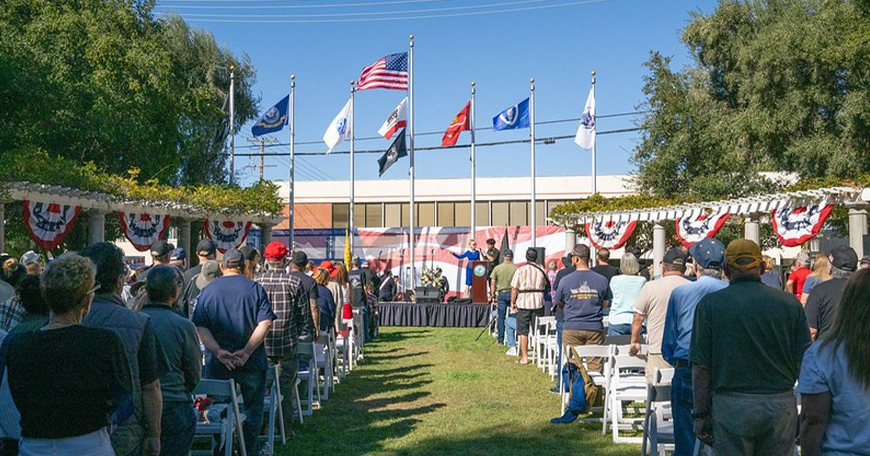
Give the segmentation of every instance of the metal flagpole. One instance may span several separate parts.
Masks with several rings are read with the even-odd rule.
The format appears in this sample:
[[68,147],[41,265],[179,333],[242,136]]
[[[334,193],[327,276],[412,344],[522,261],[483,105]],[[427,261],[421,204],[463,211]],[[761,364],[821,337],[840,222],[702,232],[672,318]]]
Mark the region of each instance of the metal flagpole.
[[350,113],[350,124],[349,126],[351,131],[350,140],[350,193],[349,212],[348,229],[349,233],[348,238],[350,245],[351,258],[353,258],[354,237],[354,215],[355,193],[355,174],[354,161],[355,139],[354,119],[355,101],[355,81],[351,80],[350,85],[351,106]]
[[471,146],[470,158],[471,164],[471,236],[473,239],[476,235],[476,160],[475,115],[475,101],[476,95],[475,82],[471,82],[471,87],[470,120]]
[[535,109],[534,98],[535,84],[534,86],[535,79],[531,77],[530,81],[531,85],[530,90],[530,119],[531,169],[531,225],[531,246],[536,248],[536,229],[537,225],[536,216],[536,189],[535,185],[536,181],[535,164]]
[[230,184],[234,184],[234,111],[234,66],[230,65],[230,89],[229,98],[230,132]]
[[294,193],[295,187],[295,100],[295,75],[290,74],[291,86],[289,104],[290,126],[290,146],[289,183],[289,246],[291,250],[294,249],[294,233],[295,221],[294,217],[295,211],[295,197]]
[[[596,156],[597,138],[593,139],[593,144],[591,158],[592,189],[592,194],[597,193],[597,179],[596,160]],[[592,79],[591,81],[592,85],[592,90],[593,100],[595,100],[595,88],[596,78],[595,80],[596,71],[591,71]],[[595,122],[597,123],[597,114],[595,117]],[[592,128],[597,129],[597,124]],[[597,112],[597,101],[595,101],[596,107]]]
[[414,238],[415,234],[415,185],[414,181],[415,177],[414,166],[414,107],[413,84],[413,66],[414,36],[410,35],[409,67],[408,78],[409,95],[408,118],[409,142],[409,168],[410,190],[410,218],[409,222],[410,228],[409,236],[410,258],[411,277],[409,282],[413,291],[416,283],[415,250],[415,242]]

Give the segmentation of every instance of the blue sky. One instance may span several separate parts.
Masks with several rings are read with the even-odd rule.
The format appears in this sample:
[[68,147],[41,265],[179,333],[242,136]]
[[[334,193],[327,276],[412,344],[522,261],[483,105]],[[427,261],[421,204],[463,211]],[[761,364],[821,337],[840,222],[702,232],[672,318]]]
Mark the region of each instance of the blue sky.
[[[643,100],[644,63],[653,49],[673,57],[677,69],[689,63],[687,51],[678,38],[694,10],[709,14],[716,6],[716,0],[604,0],[586,3],[562,0],[409,0],[259,0],[160,0],[156,11],[160,14],[175,10],[194,26],[212,31],[218,42],[237,55],[248,54],[258,73],[254,93],[261,97],[262,111],[288,93],[290,73],[297,75],[296,110],[297,152],[325,152],[322,133],[349,97],[349,80],[357,79],[362,68],[389,53],[407,51],[409,34],[415,35],[414,71],[416,133],[439,132],[416,137],[417,147],[436,146],[451,120],[470,98],[470,81],[477,82],[477,127],[490,125],[493,115],[529,96],[529,78],[536,78],[536,121],[579,118],[590,87],[590,71],[597,71],[597,115],[633,112]],[[589,175],[591,154],[567,139],[551,145],[537,145],[537,176]],[[478,176],[529,176],[529,145],[478,147]],[[372,137],[405,92],[376,90],[356,94],[356,137]],[[468,149],[421,151],[416,154],[417,178],[451,178],[469,176]],[[638,136],[637,132],[598,136],[598,174],[629,173],[635,168],[630,160]],[[348,180],[349,167],[347,154],[297,157],[297,180]],[[356,179],[377,179],[377,154],[356,155]],[[537,126],[537,138],[575,134],[577,122],[570,122]],[[528,130],[496,132],[478,132],[477,142],[528,139]],[[256,158],[237,157],[236,164],[241,183],[248,184],[257,177]],[[289,166],[287,158],[267,158],[266,178],[286,180]],[[598,132],[634,127],[632,116],[598,119]],[[392,17],[454,14],[462,17],[360,22],[336,21]],[[236,135],[236,153],[250,153],[250,124]],[[407,159],[390,168],[382,179],[407,178]],[[389,142],[382,139],[355,142],[357,150],[387,149]],[[273,136],[283,144],[289,141],[287,129]],[[542,8],[516,12],[495,13],[500,9]],[[458,144],[467,144],[470,136],[464,131]],[[288,153],[286,146],[268,150]],[[304,20],[325,23],[289,23]],[[335,151],[347,151],[346,143]]]

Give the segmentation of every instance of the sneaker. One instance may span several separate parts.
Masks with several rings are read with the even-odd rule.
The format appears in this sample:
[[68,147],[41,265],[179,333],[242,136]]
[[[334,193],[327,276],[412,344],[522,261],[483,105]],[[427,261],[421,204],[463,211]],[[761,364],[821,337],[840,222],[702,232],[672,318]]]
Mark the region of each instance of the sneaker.
[[518,352],[516,347],[511,347],[508,351],[507,349],[506,355],[511,356],[518,356]]
[[557,394],[561,394],[561,390],[560,390],[558,385],[550,389],[547,390],[551,393]]

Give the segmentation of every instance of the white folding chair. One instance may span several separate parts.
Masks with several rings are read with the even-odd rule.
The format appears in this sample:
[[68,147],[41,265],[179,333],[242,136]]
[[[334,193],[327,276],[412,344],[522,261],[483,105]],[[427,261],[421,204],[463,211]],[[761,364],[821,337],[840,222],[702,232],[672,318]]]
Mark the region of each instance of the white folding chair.
[[[606,390],[609,383],[610,367],[610,358],[611,356],[610,347],[602,345],[579,345],[577,346],[567,347],[562,357],[562,366],[559,367],[559,382],[562,393],[561,410],[561,414],[565,413],[569,398],[568,385],[562,385],[563,377],[561,374],[562,368],[570,362],[570,357],[577,355],[587,368],[587,373],[593,383],[597,386]],[[591,358],[601,358],[601,362],[603,373],[589,370],[587,360]],[[590,411],[594,404],[587,404]]]
[[[306,382],[307,396],[305,400],[306,408],[302,410],[302,415],[308,416],[312,415],[316,403],[319,407],[320,400],[318,384],[318,370],[314,344],[310,342],[298,343],[297,352],[298,356],[307,355],[310,359],[309,364],[305,367],[300,366],[297,372],[297,378],[302,381]],[[314,399],[317,394],[317,400]]]
[[353,327],[351,334],[354,339],[354,348],[355,350],[353,354],[354,358],[357,362],[363,359],[364,355],[364,345],[365,341],[364,330],[364,324],[362,318],[362,308],[355,308],[353,311],[353,317],[352,321]]
[[[208,437],[210,441],[210,449],[206,451],[192,451],[190,455],[212,455],[216,447],[223,445],[225,456],[232,456],[234,440],[234,434],[237,434],[242,456],[248,456],[242,431],[242,426],[246,417],[240,411],[239,404],[240,400],[234,380],[201,379],[194,391],[194,396],[206,396],[216,399],[215,404],[225,400],[228,406],[227,415],[218,422],[198,422],[196,426],[195,437]],[[214,436],[218,437],[216,442]]]
[[[318,368],[317,374],[316,372],[318,393],[322,400],[328,400],[329,393],[330,389],[334,390],[333,352],[330,346],[329,336],[325,333],[320,335],[314,347],[314,350]],[[321,376],[321,369],[323,382],[320,382]]]
[[623,402],[644,402],[647,396],[646,379],[643,371],[646,365],[646,360],[633,356],[616,354],[612,358],[612,371],[610,379],[610,390],[608,396],[610,423],[614,442],[619,443],[623,442],[642,443],[642,439],[634,437],[624,437],[619,434],[620,428],[627,429],[635,429],[638,423],[636,419],[627,420],[623,418]]
[[547,339],[550,334],[551,327],[555,330],[555,316],[544,316],[536,318],[535,330],[535,334],[533,342],[536,363],[538,368],[542,369],[542,371],[546,371],[549,357],[547,351]]
[[[275,431],[276,423],[279,427],[282,444],[286,444],[285,424],[283,414],[283,396],[280,389],[280,365],[271,365],[267,371],[267,384],[270,385],[266,399],[266,403],[265,412],[268,416],[267,421],[268,425],[267,434],[265,438],[268,448],[274,450]],[[297,400],[298,398],[298,387],[297,389]],[[263,439],[262,434],[259,438]]]
[[648,447],[651,454],[655,453],[661,456],[666,456],[666,451],[674,449],[675,441],[674,424],[672,419],[671,400],[671,383],[674,373],[674,369],[657,369],[654,378],[654,383],[649,385],[647,390],[646,409],[643,426],[644,432],[641,455],[646,456]]

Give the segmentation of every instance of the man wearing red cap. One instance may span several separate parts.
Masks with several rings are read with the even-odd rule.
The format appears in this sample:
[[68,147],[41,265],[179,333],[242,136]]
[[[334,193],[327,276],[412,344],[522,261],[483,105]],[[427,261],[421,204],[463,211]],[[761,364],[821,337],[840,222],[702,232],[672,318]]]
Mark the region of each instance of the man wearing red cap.
[[274,241],[266,246],[263,254],[266,261],[267,270],[255,276],[254,280],[263,286],[272,305],[273,312],[277,316],[265,338],[266,354],[272,363],[280,365],[280,383],[283,399],[284,424],[289,425],[293,419],[295,385],[298,367],[297,344],[302,328],[310,318],[310,309],[303,293],[300,279],[285,272],[288,248],[278,241]]

